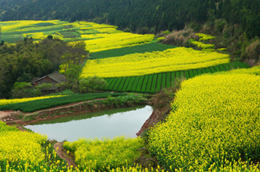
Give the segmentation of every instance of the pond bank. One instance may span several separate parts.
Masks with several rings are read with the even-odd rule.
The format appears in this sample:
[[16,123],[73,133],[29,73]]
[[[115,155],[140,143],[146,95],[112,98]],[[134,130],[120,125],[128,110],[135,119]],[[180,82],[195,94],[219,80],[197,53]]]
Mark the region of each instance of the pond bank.
[[86,101],[59,106],[52,108],[36,111],[32,113],[25,113],[18,111],[6,114],[0,119],[9,125],[25,125],[34,124],[42,121],[46,121],[70,116],[75,116],[90,113],[99,112],[107,110],[122,108],[134,107],[141,106],[149,104],[149,102],[148,98],[138,94],[134,94],[130,95],[115,97],[111,97]]
[[55,140],[61,142],[65,140],[72,142],[76,141],[81,138],[92,139],[102,139],[106,138],[111,139],[118,137],[136,138],[136,132],[141,128],[145,121],[149,118],[153,111],[152,107],[148,105],[139,107],[118,109],[108,110],[96,113],[88,113],[80,115],[61,118],[53,120],[45,121],[35,124],[30,125],[26,125],[25,128],[42,135],[46,135],[51,140]]
[[159,108],[157,107],[158,102],[154,102],[151,98],[151,96],[144,97],[144,96],[138,94],[136,95],[134,94],[130,96],[129,95],[125,96],[114,97],[104,98],[86,101],[59,106],[53,108],[45,109],[37,111],[30,113],[24,113],[20,111],[0,111],[1,113],[0,119],[9,125],[14,125],[20,127],[20,128],[26,125],[36,124],[42,122],[54,120],[66,117],[73,117],[79,116],[84,114],[88,114],[110,110],[124,108],[128,108],[149,105],[153,106],[154,109],[151,115],[145,122],[141,128],[136,134],[139,136],[149,128],[153,126],[159,122],[163,120],[170,110],[169,103],[158,103],[165,105]]

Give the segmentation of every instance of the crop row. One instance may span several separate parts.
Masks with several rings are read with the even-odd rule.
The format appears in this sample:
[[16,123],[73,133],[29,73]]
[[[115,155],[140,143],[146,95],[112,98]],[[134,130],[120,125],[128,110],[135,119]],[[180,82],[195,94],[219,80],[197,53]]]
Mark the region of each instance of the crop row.
[[125,92],[134,92],[151,93],[155,93],[160,91],[161,89],[166,88],[173,87],[177,80],[184,78],[187,79],[199,75],[206,73],[213,73],[221,71],[225,71],[238,68],[243,68],[248,66],[243,63],[239,62],[231,62],[233,63],[222,64],[205,68],[196,69],[180,71],[166,72],[162,73],[152,74],[140,76],[130,77],[108,78],[106,79],[108,83],[108,90],[120,91]]
[[20,110],[24,112],[32,112],[37,110],[49,108],[67,104],[72,103],[100,98],[105,98],[111,96],[118,96],[123,94],[117,93],[112,93],[106,92],[104,93],[96,93],[80,94],[64,95],[66,96],[54,97],[48,98],[28,101],[24,102],[21,102],[17,101],[17,103],[13,102],[10,104],[0,105],[0,110]]

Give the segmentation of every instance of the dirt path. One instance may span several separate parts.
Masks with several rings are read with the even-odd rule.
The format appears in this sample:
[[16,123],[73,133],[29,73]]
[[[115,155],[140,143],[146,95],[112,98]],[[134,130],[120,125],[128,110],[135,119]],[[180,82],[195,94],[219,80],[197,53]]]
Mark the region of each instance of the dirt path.
[[56,152],[59,157],[67,162],[69,167],[74,166],[72,167],[76,167],[76,165],[72,158],[68,155],[67,154],[64,150],[63,145],[63,143],[61,142],[57,142],[54,146]]
[[10,116],[10,112],[2,111],[0,111],[0,120],[9,116]]
[[39,114],[44,112],[55,111],[63,109],[66,109],[80,105],[90,102],[92,102],[98,100],[104,100],[107,98],[98,98],[100,99],[95,99],[91,100],[78,102],[76,103],[72,103],[64,105],[56,106],[57,107],[48,108],[36,111],[29,113],[24,113],[25,116],[29,116],[35,114]]
[[1,121],[12,120],[12,116],[15,115],[17,115],[21,113],[18,111],[0,111],[0,121],[3,120]]

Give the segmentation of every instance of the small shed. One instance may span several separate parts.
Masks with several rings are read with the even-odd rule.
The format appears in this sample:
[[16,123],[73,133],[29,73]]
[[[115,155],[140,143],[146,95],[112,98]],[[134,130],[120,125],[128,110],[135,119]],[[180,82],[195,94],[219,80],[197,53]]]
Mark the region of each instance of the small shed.
[[56,71],[52,73],[47,75],[40,78],[35,78],[32,82],[33,85],[35,86],[45,83],[50,83],[54,85],[54,84],[58,84],[59,83],[64,82],[66,81],[66,77],[62,74],[60,74],[60,73]]

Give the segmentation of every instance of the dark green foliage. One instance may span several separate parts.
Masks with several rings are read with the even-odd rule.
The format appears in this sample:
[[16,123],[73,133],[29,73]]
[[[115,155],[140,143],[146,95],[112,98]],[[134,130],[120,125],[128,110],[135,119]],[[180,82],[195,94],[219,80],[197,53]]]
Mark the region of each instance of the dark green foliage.
[[170,45],[163,44],[161,43],[154,42],[152,43],[144,44],[131,47],[127,47],[116,49],[109,50],[93,53],[91,54],[90,59],[106,58],[111,57],[116,57],[125,55],[130,54],[137,53],[141,53],[157,51],[163,51],[170,48],[174,48],[174,46]]
[[107,86],[107,81],[102,78],[96,77],[88,77],[86,78],[81,78],[79,81],[79,90],[81,93],[85,93],[90,92],[100,91],[104,90]]
[[34,19],[58,19],[71,21],[82,20],[90,20],[101,23],[110,23],[116,25],[129,31],[136,31],[141,33],[154,32],[158,32],[162,30],[182,29],[188,22],[197,23],[202,23],[209,20],[212,24],[215,24],[218,32],[225,30],[225,26],[226,22],[232,24],[237,24],[241,26],[243,31],[247,33],[251,37],[260,36],[260,0],[254,0],[179,0],[126,0],[122,1],[118,0],[72,0],[55,0],[55,3],[51,0],[38,1],[30,0],[0,0],[0,20]]
[[11,91],[11,94],[12,98],[16,98],[29,97],[33,97],[41,95],[41,89],[37,88],[34,89],[32,86],[32,84],[28,82],[16,82],[13,87]]
[[204,73],[213,73],[221,71],[225,71],[238,68],[246,68],[249,66],[244,63],[238,62],[231,62],[233,63],[222,64],[205,68],[198,69],[194,69],[182,71],[177,71],[169,72],[154,74],[146,75],[142,76],[118,78],[107,78],[106,80],[108,83],[107,90],[121,91],[126,92],[130,92],[151,93],[156,93],[160,91],[164,88],[175,87],[177,83],[185,78],[187,79],[200,75]]
[[[87,54],[84,43],[79,43],[71,47],[69,44],[57,39],[47,38],[43,40],[38,43],[34,43],[31,38],[24,38],[24,40],[16,43],[15,45],[4,45],[0,46],[0,97],[10,97],[10,92],[15,82],[31,82],[33,78],[37,77],[41,77],[59,69],[60,64],[65,64],[68,68],[79,63],[82,63]],[[71,71],[66,69],[64,70]],[[29,94],[26,96],[30,96]]]
[[117,93],[112,93],[106,92],[104,93],[98,93],[78,94],[73,94],[63,97],[52,98],[39,100],[32,101],[21,103],[20,103],[5,105],[0,106],[0,110],[20,110],[24,112],[31,112],[43,109],[54,107],[66,104],[78,102],[82,101],[91,100],[99,98],[105,98],[109,96],[119,96],[123,94]]
[[253,59],[253,63],[260,61],[260,40],[257,40],[248,45],[245,49],[245,51],[243,55],[243,57],[246,61],[246,59],[250,61],[251,58],[251,62]]

